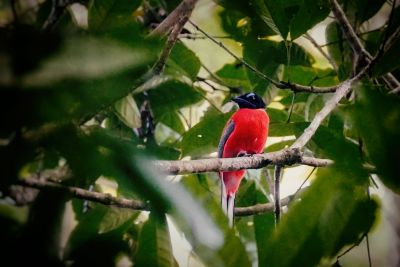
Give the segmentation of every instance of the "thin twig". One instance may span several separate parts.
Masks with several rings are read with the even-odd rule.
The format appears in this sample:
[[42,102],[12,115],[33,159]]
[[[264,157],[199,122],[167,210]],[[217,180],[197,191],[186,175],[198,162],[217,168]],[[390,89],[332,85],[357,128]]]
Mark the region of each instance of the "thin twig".
[[338,71],[338,67],[336,63],[322,48],[315,40],[310,34],[306,33],[304,36],[305,38],[311,42],[314,46],[329,62],[335,71]]
[[282,170],[282,166],[281,165],[277,165],[275,168],[274,181],[274,207],[275,223],[275,227],[277,227],[279,223],[281,214],[281,210],[280,193],[280,182]]
[[203,30],[190,20],[189,19],[189,23],[213,42],[219,46],[238,61],[240,62],[247,68],[256,74],[263,79],[268,81],[275,86],[280,89],[289,89],[295,92],[299,92],[322,93],[330,93],[335,92],[340,85],[334,86],[324,87],[306,86],[283,81],[278,82],[273,79],[269,77],[253,66],[246,61],[242,59],[237,56],[231,51],[221,42],[217,40]]
[[315,166],[306,178],[302,183],[300,186],[293,195],[293,197],[297,197],[296,196],[300,190],[301,190],[304,185],[308,180],[314,172],[316,169],[316,168]]

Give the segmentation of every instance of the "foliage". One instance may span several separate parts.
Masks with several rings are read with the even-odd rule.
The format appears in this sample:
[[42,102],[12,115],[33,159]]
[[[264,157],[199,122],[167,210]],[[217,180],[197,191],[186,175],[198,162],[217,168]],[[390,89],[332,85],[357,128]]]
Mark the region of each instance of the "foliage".
[[[373,165],[378,178],[391,190],[398,194],[400,187],[397,171],[400,125],[399,98],[390,93],[381,76],[390,72],[400,79],[398,66],[399,39],[394,40],[389,49],[378,58],[369,74],[323,123],[304,150],[311,156],[333,159],[335,165],[318,169],[315,178],[300,200],[291,202],[279,225],[275,229],[273,212],[235,219],[235,229],[230,229],[219,205],[219,187],[217,174],[191,174],[167,179],[155,171],[149,162],[156,159],[206,158],[216,151],[223,127],[236,108],[228,101],[242,92],[255,91],[268,103],[267,111],[271,119],[269,137],[291,137],[268,146],[267,151],[279,150],[294,142],[292,137],[299,137],[332,94],[294,93],[289,90],[280,90],[238,61],[207,68],[194,28],[185,28],[182,33],[191,36],[189,40],[182,38],[175,43],[161,75],[153,76],[152,69],[165,46],[166,38],[149,36],[150,30],[178,5],[179,1],[149,0],[98,0],[82,1],[58,16],[59,21],[50,29],[42,28],[55,1],[45,0],[28,7],[21,0],[0,3],[0,152],[1,170],[0,235],[5,246],[1,260],[4,265],[97,266],[113,266],[126,259],[135,266],[179,266],[172,226],[190,243],[191,259],[209,266],[310,266],[333,265],[340,252],[359,241],[377,222],[380,200],[366,193],[371,181],[365,164]],[[216,0],[211,23],[216,24],[240,47],[243,59],[269,77],[307,86],[331,86],[349,78],[355,70],[353,53],[338,23],[328,18],[331,8],[329,1],[292,0],[288,1],[240,1]],[[31,178],[67,166],[71,173],[57,181],[63,184],[145,201],[151,208],[151,212],[128,210],[73,198],[66,192],[50,188],[41,190],[31,204],[19,203],[13,191],[19,179]],[[270,202],[269,189],[264,179],[265,171],[250,171],[241,185],[236,202],[239,207]],[[367,27],[363,23],[379,13],[386,1],[344,1],[345,13],[358,33]],[[395,31],[400,19],[400,7],[392,12],[392,24],[366,34],[361,43],[374,55]],[[325,28],[328,55],[337,66],[322,67],[319,52],[299,41],[315,27]],[[65,224],[72,217],[77,221],[71,233],[65,235]],[[213,58],[221,52],[205,51]],[[77,19],[88,11],[83,23]]]

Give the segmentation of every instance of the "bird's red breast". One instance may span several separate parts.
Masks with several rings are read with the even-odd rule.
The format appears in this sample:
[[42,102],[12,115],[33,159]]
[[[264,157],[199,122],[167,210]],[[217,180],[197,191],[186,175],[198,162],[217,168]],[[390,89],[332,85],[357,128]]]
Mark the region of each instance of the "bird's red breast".
[[[269,118],[264,109],[252,109],[242,108],[235,112],[225,127],[223,135],[226,131],[226,128],[233,123],[233,129],[227,138],[222,152],[222,158],[229,158],[247,154],[255,154],[260,153],[263,151],[268,135]],[[220,172],[220,176],[226,187],[227,195],[231,195],[237,192],[241,179],[244,177],[245,170],[241,170],[237,171]]]

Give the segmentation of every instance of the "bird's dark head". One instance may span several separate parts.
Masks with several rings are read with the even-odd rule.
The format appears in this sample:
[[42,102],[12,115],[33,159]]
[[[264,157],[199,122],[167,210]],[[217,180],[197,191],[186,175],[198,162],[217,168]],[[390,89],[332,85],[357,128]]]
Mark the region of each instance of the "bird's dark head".
[[264,102],[261,97],[254,93],[247,93],[232,99],[232,101],[236,102],[239,106],[239,108],[259,109],[264,109],[266,106]]

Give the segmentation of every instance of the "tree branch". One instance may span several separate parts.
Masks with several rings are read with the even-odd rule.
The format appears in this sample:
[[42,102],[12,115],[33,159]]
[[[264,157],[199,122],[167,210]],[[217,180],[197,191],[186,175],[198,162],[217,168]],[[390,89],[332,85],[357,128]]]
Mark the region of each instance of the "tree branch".
[[147,203],[137,200],[132,199],[118,198],[108,194],[91,191],[76,187],[70,187],[62,185],[58,183],[48,181],[40,179],[29,178],[27,179],[21,180],[17,183],[22,186],[34,188],[39,189],[45,189],[47,188],[59,190],[69,193],[73,197],[100,203],[105,205],[109,205],[124,208],[128,208],[136,210],[149,210],[149,206]]
[[[173,12],[172,12],[151,32],[149,36],[162,35],[166,35],[171,32],[175,25],[182,23],[182,28],[190,16],[198,0],[183,0],[174,10]],[[178,35],[180,32],[182,31],[178,31]]]
[[[30,178],[18,181],[18,185],[25,187],[33,188],[41,190],[46,189],[50,189],[61,190],[68,193],[75,198],[92,201],[100,204],[135,210],[147,211],[151,211],[151,204],[138,200],[115,197],[109,194],[90,191],[81,188],[65,186],[58,183],[34,178]],[[260,214],[273,211],[274,207],[273,203],[267,203],[263,204],[257,204],[252,206],[235,208],[235,216],[248,216]],[[281,205],[284,206],[288,205],[291,201],[299,197],[307,188],[302,188],[296,195],[292,195],[281,199]]]
[[284,166],[287,165],[300,164],[318,167],[328,166],[334,162],[328,159],[320,159],[303,156],[301,152],[297,149],[287,149],[274,152],[254,155],[246,157],[230,158],[221,158],[205,159],[185,161],[154,161],[154,165],[161,171],[168,174],[180,174],[195,173],[208,172],[229,171],[245,169],[256,169],[264,167],[268,165],[280,165]]
[[166,44],[161,54],[159,59],[154,66],[152,70],[154,75],[159,75],[163,70],[167,60],[177,40],[179,35],[190,16],[198,0],[183,0],[173,12],[169,14],[167,18],[154,29],[148,36],[163,35],[169,34]]

